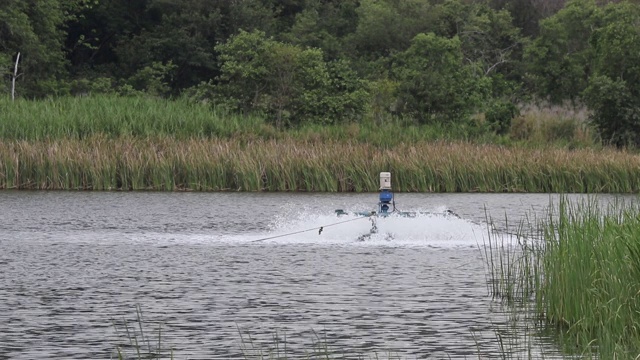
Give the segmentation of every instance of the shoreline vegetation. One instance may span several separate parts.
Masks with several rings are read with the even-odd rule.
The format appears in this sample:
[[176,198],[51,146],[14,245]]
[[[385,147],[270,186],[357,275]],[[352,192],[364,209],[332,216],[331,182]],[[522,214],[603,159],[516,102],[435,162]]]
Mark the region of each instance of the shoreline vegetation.
[[435,125],[415,125],[398,118],[379,121],[326,126],[311,125],[284,129],[276,129],[259,116],[234,114],[209,105],[182,99],[172,101],[160,99],[108,96],[68,97],[35,101],[0,101],[0,107],[4,120],[0,127],[0,189],[63,190],[236,191],[377,192],[377,173],[390,170],[394,177],[394,190],[401,192],[542,192],[565,193],[635,193],[640,191],[640,158],[635,151],[598,147],[584,122],[585,114],[561,108],[525,107],[521,116],[514,120],[508,136],[483,133],[480,125],[469,124],[448,129]]
[[[568,358],[637,359],[640,352],[640,305],[637,300],[640,289],[640,209],[636,203],[617,202],[602,206],[593,198],[574,203],[563,196],[557,204],[552,204],[543,218],[519,224],[516,247],[507,244],[495,237],[485,255],[493,296],[516,308],[529,309],[528,321],[537,324],[541,332],[551,332],[556,334],[560,348]],[[529,235],[525,235],[523,230],[529,230]]]
[[[392,171],[395,192],[477,192],[640,193],[640,92],[637,85],[640,81],[639,1],[590,0],[386,1],[371,0],[315,1],[120,1],[44,0],[0,2],[0,36],[0,107],[0,189],[199,191],[377,191],[377,173]],[[528,244],[499,267],[507,272],[493,273],[507,300],[535,298],[541,317],[568,341],[567,353],[597,354],[599,358],[634,357],[640,350],[639,265],[640,211],[610,213],[587,206],[573,208],[561,204],[560,211],[542,225],[545,246]],[[536,105],[536,99],[546,99],[551,104]]]
[[[584,121],[584,114],[556,108],[523,107],[522,115],[513,121],[508,136],[488,135],[471,126],[448,129],[436,126],[416,125],[397,119],[328,126],[305,126],[278,130],[258,116],[234,115],[209,105],[189,101],[105,96],[84,98],[63,98],[32,101],[0,102],[4,122],[0,128],[0,189],[200,191],[377,191],[377,172],[392,171],[396,192],[479,192],[634,193],[640,191],[640,157],[635,149],[619,149],[597,145]],[[591,204],[576,206],[562,202],[557,210],[551,209],[548,218],[530,225],[530,231],[547,240],[543,244],[520,234],[519,250],[495,243],[487,257],[491,293],[516,310],[523,306],[534,309],[528,320],[557,333],[566,353],[605,358],[636,352],[640,349],[637,333],[640,322],[636,303],[640,258],[637,244],[639,210],[600,209]]]
[[409,145],[401,144],[387,149],[355,142],[301,140],[293,138],[264,140],[212,139],[178,139],[166,136],[141,138],[128,136],[112,138],[101,135],[93,135],[83,139],[13,140],[0,142],[0,189],[78,190],[259,191],[361,192],[377,192],[376,174],[382,171],[392,171],[394,178],[394,190],[401,192],[481,192],[634,193],[640,191],[640,157],[630,152],[586,149],[568,150],[555,148],[531,149],[455,141],[441,141]]

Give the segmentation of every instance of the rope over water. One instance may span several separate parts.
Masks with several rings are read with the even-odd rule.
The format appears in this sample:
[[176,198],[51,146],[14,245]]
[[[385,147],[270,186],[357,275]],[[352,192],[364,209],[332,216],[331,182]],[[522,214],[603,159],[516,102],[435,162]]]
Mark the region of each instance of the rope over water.
[[318,234],[320,235],[325,227],[329,227],[358,220],[363,219],[370,219],[370,216],[363,216],[361,217],[347,220],[326,225],[316,227],[304,230],[278,235],[263,238],[250,241],[251,242],[258,242],[278,238],[298,234],[306,232],[318,230]]

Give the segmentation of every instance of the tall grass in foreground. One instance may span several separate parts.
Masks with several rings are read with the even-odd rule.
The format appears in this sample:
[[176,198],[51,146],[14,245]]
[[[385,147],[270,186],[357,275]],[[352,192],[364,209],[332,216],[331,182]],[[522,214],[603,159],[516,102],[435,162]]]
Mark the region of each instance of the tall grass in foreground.
[[316,141],[291,139],[238,141],[233,139],[177,139],[173,137],[124,137],[112,138],[98,135],[80,139],[65,138],[36,141],[13,140],[0,142],[0,189],[176,190],[287,191],[377,191],[377,173],[390,170],[394,175],[394,190],[408,192],[593,192],[626,193],[640,191],[640,156],[624,151],[580,149],[572,151],[554,148],[534,150],[457,142],[403,144],[387,149],[361,143]]
[[504,218],[508,232],[501,233],[495,229],[493,219],[485,212],[487,224],[487,237],[481,247],[479,243],[479,249],[484,257],[488,271],[487,288],[492,297],[500,300],[508,305],[529,306],[528,300],[532,300],[540,285],[541,274],[540,257],[542,248],[540,244],[542,232],[537,229],[526,228],[530,220],[524,220],[516,225],[509,223],[508,218]]
[[636,358],[640,353],[640,210],[636,207],[611,206],[603,210],[594,202],[575,204],[561,202],[558,215],[547,220],[545,231],[545,245],[542,270],[544,274],[537,296],[538,310],[544,314],[547,322],[556,326],[581,349],[595,348],[602,358],[623,357]]
[[[136,320],[130,323],[125,318],[120,325],[114,319],[113,323],[116,334],[126,342],[117,345],[112,356],[120,360],[133,359],[139,360],[146,359],[174,359],[174,355],[173,350],[167,349],[162,336],[162,324],[159,323],[156,331],[145,329],[145,322],[143,319],[141,307],[138,305],[136,308]],[[157,338],[154,337],[157,333]]]
[[503,246],[494,246],[487,256],[493,294],[512,303],[533,308],[540,322],[556,333],[569,354],[606,359],[637,359],[640,354],[640,207],[615,204],[603,209],[594,201],[571,203],[563,199],[556,209],[550,208],[547,219],[541,220],[539,229],[544,236],[544,241],[528,241],[516,250]]

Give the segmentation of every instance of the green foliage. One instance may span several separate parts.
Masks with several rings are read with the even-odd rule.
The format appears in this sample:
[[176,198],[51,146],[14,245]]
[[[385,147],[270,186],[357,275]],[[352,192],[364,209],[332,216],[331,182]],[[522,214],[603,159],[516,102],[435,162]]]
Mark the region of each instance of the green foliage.
[[[448,38],[458,37],[461,43],[460,48],[466,64],[472,63],[475,77],[485,76],[483,87],[488,85],[486,99],[483,109],[490,117],[496,117],[500,107],[512,103],[521,96],[519,84],[522,76],[522,55],[523,45],[528,41],[520,35],[520,30],[513,25],[511,15],[505,10],[495,11],[485,3],[477,2],[464,2],[460,0],[447,0],[436,7],[439,13],[438,26],[438,35]],[[492,130],[504,134],[508,129],[507,115],[504,111],[500,125],[496,124],[497,119],[491,119]],[[514,106],[510,111],[516,110]]]
[[305,122],[336,123],[357,119],[363,111],[366,94],[363,85],[345,61],[325,63],[321,49],[305,49],[301,47],[276,41],[271,38],[267,38],[264,32],[256,31],[250,33],[242,31],[228,42],[216,47],[222,63],[219,89],[225,103],[244,111],[255,111],[265,113],[278,128],[287,125],[295,125]]
[[19,78],[16,91],[18,95],[29,97],[50,95],[58,92],[58,80],[63,76],[65,60],[62,48],[64,34],[62,29],[67,19],[66,15],[66,5],[72,3],[55,0],[9,0],[0,2],[0,76],[6,80],[13,73],[16,54],[20,51],[21,57],[19,68]]
[[519,61],[518,57],[524,40],[520,34],[520,30],[513,25],[511,15],[505,10],[498,11],[491,9],[486,3],[466,3],[460,0],[447,0],[436,7],[439,17],[437,34],[449,38],[456,36],[461,40],[461,49],[465,58],[470,59],[479,64],[486,75],[497,73],[508,74],[513,71],[513,63]]
[[398,97],[404,108],[402,111],[415,118],[419,123],[448,122],[460,122],[469,116],[478,104],[488,83],[485,79],[474,75],[474,66],[465,64],[461,50],[461,43],[458,38],[448,39],[429,33],[416,36],[408,50],[398,55],[393,71],[394,78],[400,83],[398,90]]
[[508,101],[500,100],[492,102],[485,112],[485,119],[493,131],[499,135],[503,135],[508,133],[511,127],[512,119],[519,114],[519,110],[516,105]]
[[593,57],[593,50],[589,44],[589,39],[593,31],[598,25],[600,21],[601,13],[594,0],[572,0],[560,11],[555,15],[541,22],[541,35],[526,48],[525,55],[525,60],[528,65],[529,79],[533,92],[544,98],[548,98],[555,103],[560,103],[565,100],[576,100],[587,85],[588,79],[591,73],[591,64]]
[[[204,81],[195,86],[185,89],[182,93],[181,97],[189,100],[193,102],[199,102],[206,103],[215,98],[218,90],[217,86],[213,80],[208,80],[210,81],[204,82]],[[224,106],[223,103],[219,105]]]
[[176,95],[182,90],[218,76],[219,67],[214,50],[215,45],[224,41],[241,29],[250,30],[257,28],[270,29],[274,27],[273,11],[260,0],[224,1],[214,2],[203,0],[111,0],[98,3],[94,6],[81,10],[72,25],[68,40],[70,47],[70,58],[78,65],[74,67],[80,76],[86,76],[86,72],[114,78],[125,83],[133,76],[138,76],[148,68],[153,68],[157,64],[170,64],[174,65],[167,77],[171,95]]
[[614,80],[606,76],[596,76],[591,79],[589,86],[585,92],[585,98],[588,105],[593,111],[591,118],[592,123],[595,125],[604,141],[611,144],[621,147],[631,145],[635,146],[640,145],[640,99],[632,94],[627,83],[620,79]]
[[238,33],[241,30],[249,31],[258,30],[262,30],[269,34],[278,32],[278,20],[279,10],[271,1],[259,0],[238,0],[234,1],[220,1],[218,2],[204,1],[205,6],[209,7],[214,6],[219,7],[222,15],[221,24],[222,36],[218,38],[217,42],[226,41],[231,36]]
[[[118,45],[116,52],[127,76],[131,77],[128,81],[135,89],[142,90],[148,89],[155,95],[176,94],[177,90],[197,84],[203,78],[215,77],[217,66],[215,58],[211,50],[216,43],[221,17],[217,8],[208,6],[208,2],[197,0],[157,0],[148,2],[147,9],[151,21],[146,30],[135,35],[129,40]],[[159,80],[159,71],[163,79]],[[142,79],[149,76],[149,80]]]
[[169,63],[165,64],[154,62],[149,66],[147,66],[140,70],[128,80],[128,83],[135,89],[152,96],[165,96],[169,94],[171,90],[169,83],[172,79],[171,76],[177,67],[170,60]]
[[640,262],[638,241],[640,234],[639,209],[635,207],[627,208],[621,204],[612,205],[607,209],[600,209],[594,201],[575,205],[565,201],[560,204],[557,215],[548,219],[544,224],[546,243],[542,258],[542,269],[537,301],[540,313],[545,314],[546,321],[560,328],[578,349],[586,350],[595,344],[600,358],[615,358],[627,354],[637,354],[640,348],[636,331],[640,322],[637,294],[640,289],[638,266]]
[[593,112],[592,121],[604,141],[619,146],[636,145],[640,144],[640,125],[638,125],[640,93],[635,85],[640,81],[640,43],[637,39],[640,34],[640,27],[637,20],[640,16],[640,6],[629,2],[615,3],[600,7],[592,0],[572,0],[557,14],[541,23],[541,35],[527,48],[526,59],[529,64],[529,77],[533,90],[542,97],[547,97],[553,102],[583,98]]
[[113,83],[113,79],[106,77],[99,77],[91,79],[83,78],[72,80],[69,85],[70,87],[70,94],[80,96],[96,94],[108,94],[114,92]]
[[219,58],[222,64],[219,80],[221,84],[220,90],[226,101],[233,108],[237,108],[243,111],[249,111],[258,100],[263,89],[268,84],[263,84],[263,80],[269,75],[270,71],[264,59],[269,56],[270,48],[275,42],[267,38],[263,31],[250,33],[242,31],[228,42],[217,46],[216,51],[220,54]]
[[398,104],[398,100],[396,94],[400,82],[391,80],[387,78],[383,78],[378,80],[369,82],[370,102],[368,106],[369,111],[368,118],[377,124],[381,124],[393,118],[393,114],[397,114]]
[[[576,103],[588,98],[603,139],[618,145],[635,144],[635,115],[640,91],[640,53],[638,35],[639,2],[586,0],[553,1],[379,0],[294,0],[284,1],[262,0],[212,1],[204,0],[7,0],[0,3],[0,93],[9,93],[16,54],[22,52],[16,94],[25,97],[43,97],[70,93],[76,95],[112,93],[128,96],[187,97],[201,101],[213,101],[237,111],[262,113],[278,128],[308,123],[329,124],[366,120],[378,122],[456,123],[471,136],[478,136],[489,127],[474,122],[472,115],[486,114],[496,132],[505,133],[508,110],[502,106],[537,97],[559,103],[569,100]],[[616,101],[603,91],[603,85],[622,97]],[[604,118],[605,114],[626,119]],[[542,19],[538,32],[537,19]]]
[[640,88],[634,85],[640,84],[640,21],[640,5],[623,2],[619,4],[611,4],[604,8],[602,27],[594,31],[591,41],[597,55],[595,63],[595,74],[607,76],[613,79],[619,79],[633,85],[628,88],[634,97],[640,97]]
[[591,41],[596,53],[594,68],[595,75],[590,79],[589,86],[585,92],[585,98],[589,106],[593,111],[592,120],[600,132],[602,139],[618,146],[640,146],[640,91],[637,86],[640,81],[640,25],[637,20],[640,16],[640,6],[629,3],[609,4],[604,10],[603,25],[593,33]]
[[[74,18],[70,21],[66,40],[68,56],[72,66],[70,72],[71,76],[88,77],[111,77],[117,80],[131,72],[125,65],[130,60],[119,58],[117,54],[120,46],[127,47],[133,37],[152,24],[147,10],[148,0],[111,0],[109,1],[89,1],[89,5],[74,9]],[[157,55],[155,54],[144,55],[144,58]]]
[[517,28],[521,29],[523,34],[528,37],[536,37],[539,33],[539,22],[553,15],[565,6],[566,0],[488,0],[492,7],[507,10],[513,18],[513,22]]
[[328,1],[312,0],[305,2],[305,8],[295,17],[295,21],[289,32],[283,33],[281,37],[284,41],[303,46],[315,48],[321,48],[328,59],[333,60],[338,58],[349,51],[345,47],[343,38],[354,32],[358,22],[356,11],[358,7],[358,2],[354,0],[338,1]]
[[348,48],[352,49],[355,56],[361,57],[370,61],[389,56],[406,49],[417,34],[434,30],[434,25],[436,17],[433,6],[428,1],[416,0],[395,1],[391,0],[364,0],[356,10],[358,16],[357,29],[345,40]]

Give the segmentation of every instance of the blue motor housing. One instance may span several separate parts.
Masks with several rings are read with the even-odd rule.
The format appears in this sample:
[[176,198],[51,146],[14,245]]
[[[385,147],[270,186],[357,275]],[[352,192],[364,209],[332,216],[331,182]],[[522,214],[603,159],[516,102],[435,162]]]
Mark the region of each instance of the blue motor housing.
[[381,203],[391,203],[393,199],[393,193],[387,190],[382,190],[384,191],[380,192],[379,197]]
[[379,207],[379,211],[385,213],[389,211],[390,209],[390,204],[392,203],[393,199],[393,193],[388,190],[382,190],[379,195],[379,201],[380,199]]

